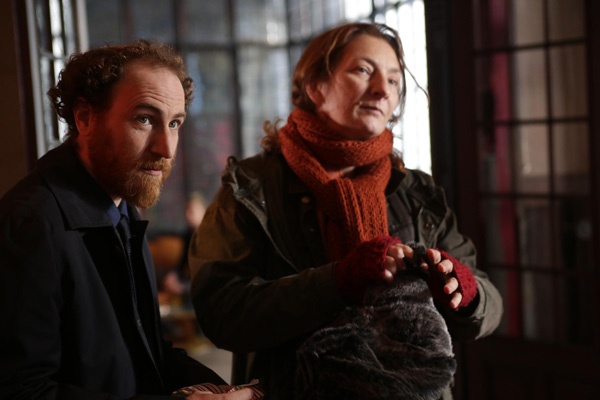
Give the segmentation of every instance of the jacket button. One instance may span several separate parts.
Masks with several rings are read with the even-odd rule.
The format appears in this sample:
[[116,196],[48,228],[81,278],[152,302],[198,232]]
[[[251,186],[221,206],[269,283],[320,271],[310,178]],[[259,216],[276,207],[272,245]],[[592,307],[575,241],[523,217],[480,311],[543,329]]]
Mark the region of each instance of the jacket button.
[[301,202],[305,204],[309,204],[311,201],[311,197],[307,196],[303,196],[301,200]]
[[431,229],[435,226],[432,223],[428,222],[425,224],[425,228],[427,229]]

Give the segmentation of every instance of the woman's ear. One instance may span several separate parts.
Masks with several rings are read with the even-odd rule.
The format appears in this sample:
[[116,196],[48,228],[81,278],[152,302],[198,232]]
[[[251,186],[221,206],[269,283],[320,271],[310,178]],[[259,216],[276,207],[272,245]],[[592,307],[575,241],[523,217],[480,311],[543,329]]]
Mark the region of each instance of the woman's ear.
[[306,92],[308,96],[315,106],[317,110],[323,102],[322,85],[324,84],[318,83],[312,83],[314,84],[307,85],[306,88]]

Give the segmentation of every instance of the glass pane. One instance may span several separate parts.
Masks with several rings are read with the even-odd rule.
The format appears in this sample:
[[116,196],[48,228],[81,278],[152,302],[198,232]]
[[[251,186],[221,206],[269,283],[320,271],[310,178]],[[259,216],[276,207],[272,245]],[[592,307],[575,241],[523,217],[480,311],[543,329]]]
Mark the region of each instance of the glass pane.
[[558,123],[553,126],[553,145],[554,179],[555,191],[559,193],[570,194],[588,194],[590,191],[590,143],[588,127],[587,123]]
[[355,20],[359,20],[363,18],[369,17],[372,12],[372,1],[356,0],[345,0],[345,15],[346,19],[350,21]]
[[564,117],[585,117],[588,113],[587,104],[588,106],[587,95],[588,89],[586,65],[585,45],[575,45],[573,46],[555,47],[550,50],[550,67],[552,98],[552,109],[553,117],[557,118]]
[[291,77],[298,61],[299,61],[300,58],[306,46],[302,45],[292,45],[290,48],[290,65],[291,67],[289,76]]
[[513,189],[511,165],[512,153],[512,136],[508,126],[494,126],[492,132],[488,132],[487,128],[480,129],[479,134],[480,180],[480,184],[483,191],[496,192],[507,192]]
[[553,236],[552,218],[553,214],[549,200],[541,199],[528,199],[524,200],[518,200],[516,214],[518,222],[519,258],[521,264],[525,266],[541,268],[550,268],[557,263],[554,257],[556,243],[552,240]]
[[476,59],[476,88],[478,96],[477,107],[477,112],[478,120],[486,124],[490,124],[494,121],[503,121],[510,120],[512,115],[510,77],[509,57],[507,53],[498,53],[491,56],[480,57]]
[[486,222],[484,236],[485,234],[485,259],[487,264],[494,264],[515,265],[517,261],[516,234],[516,225],[514,216],[515,212],[515,206],[514,201],[510,198],[500,198],[496,199],[488,199],[482,201],[483,211],[483,218]]
[[504,307],[504,311],[500,325],[494,334],[511,337],[520,337],[522,329],[520,293],[520,281],[521,275],[518,271],[512,270],[505,270],[493,268],[487,270],[490,279],[499,291],[502,297]]
[[581,23],[585,20],[585,9],[584,0],[548,0],[549,32],[550,40],[560,40],[582,38],[585,36],[585,24]]
[[560,257],[559,262],[564,269],[584,271],[591,271],[594,269],[593,246],[593,233],[592,212],[588,201],[580,199],[563,199],[556,202],[555,219],[557,224],[558,236],[558,249]]
[[70,0],[62,0],[63,10],[64,26],[65,46],[65,50],[62,55],[67,56],[73,53],[78,50],[77,41],[78,39],[76,29],[76,24],[72,1]]
[[183,126],[183,131],[180,137],[180,143],[185,153],[183,159],[179,162],[184,163],[185,171],[185,185],[187,192],[198,191],[204,194],[207,199],[212,199],[220,184],[220,175],[226,165],[227,158],[236,153],[236,147],[234,119],[233,115],[218,115],[206,113],[195,115],[187,120]]
[[427,58],[425,38],[425,25],[423,1],[411,1],[399,6],[397,10],[393,8],[386,12],[387,24],[393,28],[398,29],[400,36],[403,40],[405,59],[415,78],[408,76],[406,81],[407,93],[406,103],[403,117],[393,129],[396,139],[393,146],[402,152],[404,162],[408,168],[419,169],[431,173],[430,129],[429,122],[429,100],[421,88],[426,88],[428,83],[427,78]]
[[474,23],[474,32],[475,48],[481,49],[507,47],[509,43],[510,30],[507,0],[498,0],[494,1],[484,0],[473,0],[473,5],[474,15],[473,19]]
[[263,124],[266,120],[273,121],[277,118],[281,118],[285,121],[290,111],[290,97],[288,57],[286,49],[272,49],[251,46],[241,49],[239,56],[240,83],[241,87],[242,131],[243,156],[249,156],[260,152],[260,141],[264,134],[262,128]]
[[285,43],[287,40],[286,17],[284,0],[235,0],[236,24],[236,37],[238,41],[252,41],[265,42],[271,44]]
[[522,275],[522,293],[523,327],[523,336],[527,339],[537,340],[547,342],[554,342],[556,339],[556,313],[550,311],[555,309],[557,301],[557,294],[554,285],[554,280],[550,275],[532,272],[524,272]]
[[544,38],[544,23],[543,0],[532,0],[522,1],[511,1],[512,13],[511,24],[512,22],[511,43],[514,45],[523,45],[542,42]]
[[125,39],[130,40],[140,38],[151,38],[162,42],[173,43],[175,38],[173,5],[172,1],[160,0],[130,0],[131,8],[132,29],[131,36]]
[[311,16],[311,4],[309,0],[300,0],[293,2],[289,6],[290,22],[289,29],[291,40],[301,40],[309,37],[312,35]]
[[561,279],[558,288],[559,291],[558,296],[558,316],[562,319],[559,324],[560,340],[562,342],[580,345],[592,345],[594,342],[594,330],[595,320],[590,316],[598,315],[597,302],[592,301],[597,295],[594,289],[594,281],[584,278],[577,278],[565,277]]
[[328,28],[336,25],[342,22],[344,18],[344,11],[343,0],[324,0],[325,14],[325,27]]
[[235,93],[233,83],[234,82],[232,65],[233,63],[230,53],[226,51],[204,51],[202,52],[192,52],[185,55],[185,59],[190,77],[194,80],[195,86],[194,99],[190,106],[189,113],[194,114],[201,113],[206,114],[215,113],[228,114],[233,112]]
[[547,102],[546,71],[544,59],[544,52],[541,50],[525,50],[515,52],[513,57],[513,71],[512,82],[514,119],[538,119],[547,117]]
[[91,0],[87,0],[86,5],[88,29],[89,41],[90,47],[95,47],[100,46],[106,43],[120,43],[123,35],[122,30],[122,17],[120,13],[119,0],[107,0],[103,1]]
[[180,37],[184,42],[191,43],[208,43],[225,44],[229,43],[231,38],[229,24],[229,10],[227,1],[201,0],[184,0],[182,3],[180,16],[179,20],[184,22],[177,25],[181,36]]
[[550,189],[550,172],[549,153],[548,130],[547,125],[537,124],[532,125],[523,125],[515,128],[514,132],[515,136],[514,143],[515,164],[514,166],[516,191],[523,193],[548,193]]

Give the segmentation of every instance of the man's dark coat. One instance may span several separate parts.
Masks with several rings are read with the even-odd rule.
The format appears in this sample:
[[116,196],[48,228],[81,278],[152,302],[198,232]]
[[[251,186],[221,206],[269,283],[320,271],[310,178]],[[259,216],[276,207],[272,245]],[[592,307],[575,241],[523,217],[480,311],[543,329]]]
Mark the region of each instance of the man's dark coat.
[[[205,382],[224,383],[216,374],[189,357],[183,350],[175,349],[162,339],[154,267],[145,236],[147,221],[141,221],[136,210],[130,206],[128,210],[131,220],[134,271],[129,272],[122,244],[107,211],[113,203],[108,195],[85,169],[70,145],[63,144],[40,159],[35,170],[20,182],[0,200],[0,338],[0,399],[114,399],[131,397],[141,393],[160,396],[140,396],[136,398],[171,398],[166,395],[179,387]],[[139,313],[134,306],[130,276],[134,276]]]

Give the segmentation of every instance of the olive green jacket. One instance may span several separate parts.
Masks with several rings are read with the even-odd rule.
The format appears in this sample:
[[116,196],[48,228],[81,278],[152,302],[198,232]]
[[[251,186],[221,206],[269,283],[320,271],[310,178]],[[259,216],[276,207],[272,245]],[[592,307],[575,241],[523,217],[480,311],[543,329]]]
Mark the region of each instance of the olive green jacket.
[[[296,349],[308,335],[331,322],[345,307],[334,280],[334,263],[327,262],[313,197],[308,189],[291,170],[280,152],[261,154],[239,162],[231,157],[222,179],[223,184],[196,231],[189,250],[189,260],[192,276],[192,297],[198,320],[206,335],[216,346],[234,352],[233,382],[239,384],[258,377],[267,391],[269,399],[292,399]],[[472,241],[458,233],[455,216],[446,204],[443,190],[435,185],[432,178],[423,172],[408,170],[404,173],[394,168],[387,190],[389,233],[407,241],[406,232],[414,234],[413,240],[423,243],[426,247],[444,250],[473,269],[478,285],[478,294],[469,316],[440,308],[454,340],[475,339],[489,334],[498,326],[502,312],[501,296],[485,274],[475,268],[476,254]]]

